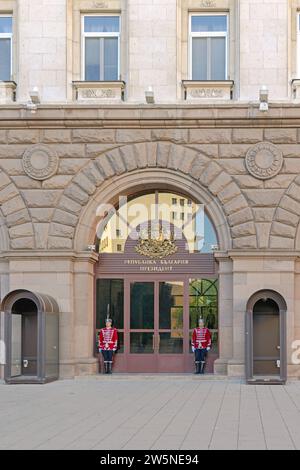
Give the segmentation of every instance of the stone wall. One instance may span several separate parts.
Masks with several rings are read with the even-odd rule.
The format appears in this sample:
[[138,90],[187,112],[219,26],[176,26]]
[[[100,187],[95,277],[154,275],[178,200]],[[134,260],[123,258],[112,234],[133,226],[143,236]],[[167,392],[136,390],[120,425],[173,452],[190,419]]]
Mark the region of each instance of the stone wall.
[[219,0],[209,1],[185,0],[109,0],[105,2],[96,2],[92,0],[18,0],[0,0],[0,12],[12,12],[14,17],[13,66],[12,78],[17,84],[17,101],[28,102],[30,88],[38,86],[42,102],[73,102],[72,80],[82,80],[81,65],[81,13],[97,13],[101,14],[120,13],[122,25],[120,61],[120,76],[126,82],[125,95],[129,102],[145,102],[144,93],[148,86],[153,86],[156,101],[162,103],[177,102],[183,98],[182,80],[190,79],[189,34],[188,18],[190,12],[223,12],[229,14],[228,80],[234,80],[234,100],[257,100],[260,87],[264,85],[269,87],[271,101],[291,99],[290,79],[298,78],[296,19],[299,0]]
[[[212,198],[216,198],[226,215],[231,231],[233,248],[294,249],[300,214],[300,157],[300,131],[296,128],[254,128],[146,129],[97,129],[76,127],[72,129],[15,129],[1,130],[0,141],[0,197],[2,214],[6,221],[10,239],[10,247],[14,249],[72,249],[77,222],[82,210],[97,191],[103,182],[122,174],[147,168],[169,168],[187,174],[209,190]],[[267,165],[270,158],[284,158],[277,175],[264,179],[249,170],[246,164],[247,156],[263,159],[262,166]],[[34,165],[43,165],[43,158],[48,159],[41,173],[36,174]]]
[[[14,289],[23,288],[52,295],[57,300],[60,310],[60,357],[62,378],[96,371],[96,364],[93,356],[94,334],[93,303],[93,271],[97,256],[87,251],[87,244],[93,243],[97,220],[95,209],[100,202],[108,202],[122,191],[146,188],[148,184],[181,190],[205,203],[219,234],[220,301],[220,358],[216,364],[216,371],[233,375],[243,375],[244,361],[244,333],[245,307],[250,296],[262,288],[273,289],[282,294],[288,305],[288,358],[290,375],[299,375],[299,367],[291,364],[292,343],[299,333],[298,296],[299,270],[298,251],[300,208],[300,111],[298,107],[271,107],[269,120],[263,120],[252,107],[242,106],[236,108],[108,107],[104,109],[72,107],[56,108],[42,108],[33,116],[15,108],[4,109],[5,120],[0,121],[0,168],[1,240],[1,296]],[[22,113],[23,119],[16,118],[16,112]]]

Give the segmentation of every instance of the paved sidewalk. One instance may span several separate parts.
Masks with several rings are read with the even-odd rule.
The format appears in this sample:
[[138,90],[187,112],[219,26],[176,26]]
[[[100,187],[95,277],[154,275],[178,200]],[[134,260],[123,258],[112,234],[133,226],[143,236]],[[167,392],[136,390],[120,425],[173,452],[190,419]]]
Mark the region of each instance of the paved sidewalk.
[[300,382],[296,381],[283,386],[248,386],[237,380],[217,380],[209,377],[183,376],[114,376],[108,377],[102,376],[61,381],[42,386],[36,385],[0,385],[0,449],[171,449],[300,449]]

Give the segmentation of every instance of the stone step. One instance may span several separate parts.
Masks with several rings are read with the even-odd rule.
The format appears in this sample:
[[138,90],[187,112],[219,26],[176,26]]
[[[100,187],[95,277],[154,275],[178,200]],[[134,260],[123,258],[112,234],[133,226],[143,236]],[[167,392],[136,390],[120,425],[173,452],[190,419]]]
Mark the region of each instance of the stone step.
[[110,375],[110,374],[83,375],[74,377],[77,380],[139,380],[154,380],[158,381],[165,380],[184,380],[219,381],[229,381],[233,382],[238,383],[244,382],[244,379],[237,377],[229,377],[225,375],[209,374],[200,375],[184,373],[180,374],[174,373],[159,373],[155,374],[137,373],[114,373]]

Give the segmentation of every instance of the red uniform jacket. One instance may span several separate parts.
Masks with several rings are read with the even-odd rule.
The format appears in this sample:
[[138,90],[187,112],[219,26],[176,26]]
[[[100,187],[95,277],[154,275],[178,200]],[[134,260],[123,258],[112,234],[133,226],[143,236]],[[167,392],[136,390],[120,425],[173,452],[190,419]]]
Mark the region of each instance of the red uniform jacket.
[[106,327],[101,329],[99,333],[98,344],[99,349],[104,350],[111,350],[116,351],[117,347],[118,339],[118,333],[116,328],[106,328]]
[[210,332],[207,327],[201,328],[199,327],[194,329],[192,337],[192,345],[195,349],[199,349],[206,348],[211,346],[211,336]]

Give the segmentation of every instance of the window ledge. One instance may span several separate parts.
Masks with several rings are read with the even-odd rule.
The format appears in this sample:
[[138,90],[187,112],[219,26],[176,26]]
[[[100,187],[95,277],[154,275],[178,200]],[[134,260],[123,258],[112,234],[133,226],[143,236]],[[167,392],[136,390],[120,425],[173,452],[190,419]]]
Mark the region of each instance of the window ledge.
[[74,99],[79,102],[114,102],[114,103],[122,101],[124,97],[125,81],[73,81]]
[[293,99],[300,99],[300,79],[293,79],[292,81],[291,79],[292,89],[292,95]]
[[234,83],[235,82],[231,80],[215,81],[182,80],[182,85],[184,92],[184,99],[187,101],[197,101],[197,102],[205,100],[231,100]]
[[17,84],[13,81],[0,81],[0,104],[9,104],[16,101],[16,90]]

